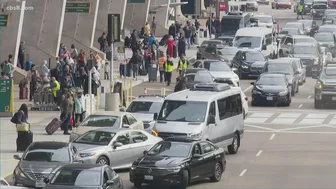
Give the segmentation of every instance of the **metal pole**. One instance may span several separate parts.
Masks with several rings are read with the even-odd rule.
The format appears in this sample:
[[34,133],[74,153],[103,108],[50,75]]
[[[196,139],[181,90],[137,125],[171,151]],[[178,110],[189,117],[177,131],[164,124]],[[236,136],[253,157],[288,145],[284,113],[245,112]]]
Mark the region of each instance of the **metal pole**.
[[100,0],[96,0],[95,4],[96,4],[94,17],[93,28],[91,35],[92,34],[91,38],[90,47],[93,47],[95,36],[96,27],[98,12],[99,12],[99,8]]
[[88,104],[90,104],[89,115],[92,113],[92,96],[91,98],[92,94],[92,67],[89,72],[89,75],[88,80],[89,78],[88,84],[89,98],[90,102],[89,100],[90,103]]
[[114,60],[113,61],[114,57],[113,59],[114,55],[114,43],[112,40],[110,48],[111,52],[111,56],[110,69],[110,93],[113,93],[112,88],[113,90],[114,78],[114,72],[113,68]]
[[65,12],[67,0],[63,0],[61,14],[60,24],[58,34],[57,44],[56,51],[56,55],[58,58],[59,54],[59,50],[61,42],[63,28],[64,22]]
[[26,2],[27,1],[22,1],[21,6],[20,16],[19,20],[18,31],[16,40],[16,44],[14,57],[14,61],[13,63],[15,68],[17,66],[18,58],[19,48],[21,40],[22,31],[23,25],[24,15],[25,11],[24,13]]
[[[178,33],[176,25],[177,15],[177,11],[175,10],[177,10],[175,5],[174,10],[174,19],[175,33],[175,37],[177,37]],[[175,39],[174,38],[174,40],[175,40]]]

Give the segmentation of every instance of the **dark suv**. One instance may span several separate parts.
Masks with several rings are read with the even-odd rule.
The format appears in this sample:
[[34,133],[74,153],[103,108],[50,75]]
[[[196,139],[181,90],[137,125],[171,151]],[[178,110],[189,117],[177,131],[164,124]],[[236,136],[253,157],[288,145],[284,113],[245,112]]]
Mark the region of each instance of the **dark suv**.
[[325,104],[331,104],[335,105],[336,103],[336,67],[334,66],[327,66],[325,67],[324,67],[320,73],[321,74],[315,74],[314,73],[313,78],[318,80],[317,81],[315,87],[314,103],[315,109],[319,109],[323,108]]

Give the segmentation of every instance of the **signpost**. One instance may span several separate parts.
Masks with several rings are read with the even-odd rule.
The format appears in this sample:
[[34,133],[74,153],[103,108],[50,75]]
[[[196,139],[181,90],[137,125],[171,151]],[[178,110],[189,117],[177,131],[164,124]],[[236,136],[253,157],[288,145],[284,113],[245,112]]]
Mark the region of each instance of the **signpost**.
[[91,14],[92,10],[92,2],[68,2],[67,1],[66,6],[65,12],[68,13],[86,13]]
[[8,27],[10,26],[11,14],[0,14],[0,27]]
[[14,95],[13,80],[9,79],[0,79],[0,117],[10,117],[13,115],[14,111]]

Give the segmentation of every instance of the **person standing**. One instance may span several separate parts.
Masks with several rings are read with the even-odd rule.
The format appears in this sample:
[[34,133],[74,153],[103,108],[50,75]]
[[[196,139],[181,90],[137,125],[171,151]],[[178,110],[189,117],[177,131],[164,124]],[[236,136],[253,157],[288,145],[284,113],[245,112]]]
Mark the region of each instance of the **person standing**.
[[[11,58],[9,58],[9,60],[4,62],[4,71],[6,75],[10,78],[12,78],[12,75],[14,71],[14,67],[11,61]],[[8,56],[11,57],[11,55]]]
[[59,99],[58,99],[60,92],[60,86],[59,82],[54,78],[56,77],[52,77],[50,81],[50,86],[52,90],[53,100],[54,98],[54,103],[58,105],[59,107]]
[[151,24],[152,34],[156,35],[156,31],[157,25],[156,19],[154,16]]
[[21,66],[21,69],[24,69],[25,56],[24,55],[25,51],[24,46],[24,42],[21,42],[19,48],[18,58],[20,66]]
[[185,54],[181,54],[180,57],[180,59],[178,63],[178,67],[179,77],[182,78],[186,69],[188,68],[189,64],[188,59],[187,61],[184,55]]
[[138,52],[134,52],[132,57],[130,61],[131,65],[132,65],[133,79],[137,80],[138,73],[138,69],[140,64],[142,60],[142,59],[139,54]]
[[71,73],[70,70],[70,68],[67,64],[64,69],[63,78],[61,84],[63,94],[68,93],[66,92],[70,92],[71,88],[75,87],[75,83]]
[[131,47],[133,52],[136,52],[137,50],[138,40],[138,36],[136,32],[136,30],[133,30],[132,34],[131,35]]
[[159,70],[160,78],[160,82],[161,84],[164,80],[166,83],[165,72],[165,62],[164,57],[160,57],[159,60]]
[[[16,126],[17,134],[17,152],[21,151],[25,151],[27,148],[32,142],[32,135],[30,132],[30,125],[28,122],[28,108],[27,104],[22,104],[17,113],[15,113],[12,119],[15,122]],[[13,119],[14,117],[16,119],[14,120]]]
[[198,20],[196,19],[195,18],[195,22],[194,22],[197,33],[198,32],[200,28],[200,24]]
[[213,21],[212,20],[210,16],[206,23],[206,26],[209,32],[209,38],[211,38],[212,32]]
[[172,61],[170,56],[167,56],[167,59],[165,63],[165,72],[167,84],[167,86],[170,86],[171,82],[172,75],[173,69],[173,65],[174,65]]
[[298,4],[297,9],[297,18],[298,20],[301,15],[301,19],[305,19],[303,17],[303,8],[302,4]]
[[74,98],[75,111],[75,115],[74,124],[76,128],[83,120],[83,106],[81,100],[80,100],[82,95],[81,93],[77,93],[75,100]]
[[186,48],[186,41],[184,37],[182,35],[179,39],[178,46],[178,56],[181,56],[183,53],[185,56]]
[[185,26],[183,30],[184,30],[184,34],[186,35],[184,35],[186,43],[188,47],[188,49],[190,49],[191,43],[191,36],[192,34],[190,26],[190,22],[188,21],[187,20],[187,25]]
[[98,38],[98,42],[100,45],[100,49],[101,51],[106,52],[106,48],[104,47],[106,47],[106,43],[107,41],[105,32],[103,32],[101,36]]
[[220,34],[221,28],[221,22],[219,18],[220,17],[216,17],[216,18],[214,22],[215,34],[215,38],[218,38]]
[[38,73],[35,68],[37,67],[33,64],[29,75],[30,75],[29,79],[30,81],[30,85],[29,90],[30,94],[29,97],[30,101],[32,101],[34,97],[34,94],[37,88],[37,84],[38,78],[39,77]]
[[173,36],[174,40],[176,38],[176,34],[177,32],[176,27],[174,23],[172,23],[168,30],[168,35]]
[[65,135],[70,135],[69,130],[69,121],[70,121],[73,109],[73,104],[71,100],[71,94],[69,93],[68,92],[65,96],[64,100],[62,101],[61,110],[61,115],[60,117],[62,121],[63,119],[63,128],[64,132],[62,133]]
[[150,23],[146,22],[144,28],[145,26],[145,38],[148,38],[150,35],[150,31],[151,33],[149,24]]
[[165,45],[167,48],[167,55],[169,55],[169,57],[173,57],[174,53],[174,48],[175,42],[173,36],[169,36],[169,38],[166,42],[166,45]]

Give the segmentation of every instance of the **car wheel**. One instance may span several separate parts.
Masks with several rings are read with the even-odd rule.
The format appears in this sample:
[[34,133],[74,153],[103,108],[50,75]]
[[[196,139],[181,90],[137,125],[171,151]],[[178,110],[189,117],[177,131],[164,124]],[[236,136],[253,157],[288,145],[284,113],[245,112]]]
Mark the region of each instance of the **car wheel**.
[[228,150],[230,154],[236,154],[238,151],[240,144],[240,139],[238,134],[236,133],[235,132],[233,139],[232,144],[228,146]]
[[220,181],[222,177],[223,171],[222,165],[218,162],[215,164],[213,176],[210,177],[210,180],[213,182],[218,182]]
[[135,181],[134,183],[134,187],[137,188],[141,188],[142,187],[142,183],[138,181]]
[[96,164],[105,165],[109,165],[109,162],[107,158],[103,156],[101,156],[97,159]]
[[189,172],[186,170],[184,170],[182,175],[182,179],[180,184],[179,189],[186,189],[189,183]]

